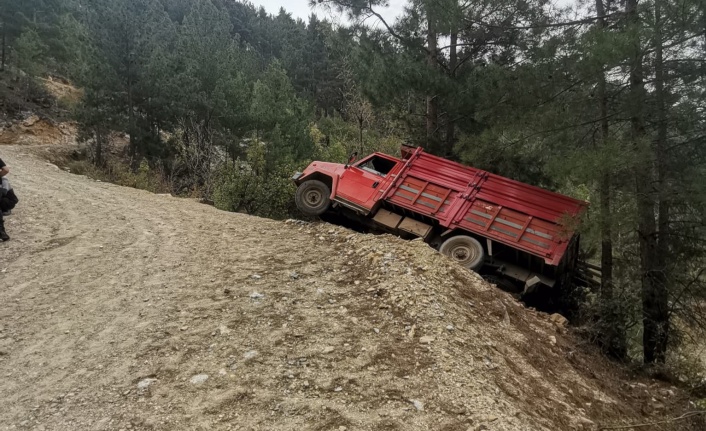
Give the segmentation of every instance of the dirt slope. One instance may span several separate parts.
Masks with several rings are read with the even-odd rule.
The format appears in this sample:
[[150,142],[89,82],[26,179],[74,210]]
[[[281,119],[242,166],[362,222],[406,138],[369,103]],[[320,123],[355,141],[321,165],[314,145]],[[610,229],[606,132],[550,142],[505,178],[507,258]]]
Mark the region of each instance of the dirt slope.
[[57,122],[34,115],[29,115],[26,119],[16,122],[10,124],[4,128],[0,127],[0,145],[69,145],[76,143],[76,137],[77,129],[75,123],[67,123]]
[[278,222],[224,212],[187,201],[98,182],[64,172],[28,153],[27,147],[0,147],[0,155],[12,168],[12,179],[22,202],[6,223],[13,240],[0,247],[0,429],[89,430],[153,429],[164,430],[565,430],[596,429],[598,423],[654,420],[663,414],[670,415],[687,407],[676,390],[651,382],[624,382],[603,359],[577,346],[573,337],[541,315],[528,310],[418,242],[359,235],[334,226]]

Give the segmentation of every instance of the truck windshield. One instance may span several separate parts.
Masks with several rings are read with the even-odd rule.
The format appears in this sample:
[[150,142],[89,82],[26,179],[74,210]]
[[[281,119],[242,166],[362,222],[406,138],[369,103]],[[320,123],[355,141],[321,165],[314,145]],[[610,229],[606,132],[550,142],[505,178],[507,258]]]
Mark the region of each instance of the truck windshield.
[[374,156],[369,159],[358,165],[358,169],[359,168],[379,176],[385,176],[393,169],[396,164],[395,162],[382,157]]

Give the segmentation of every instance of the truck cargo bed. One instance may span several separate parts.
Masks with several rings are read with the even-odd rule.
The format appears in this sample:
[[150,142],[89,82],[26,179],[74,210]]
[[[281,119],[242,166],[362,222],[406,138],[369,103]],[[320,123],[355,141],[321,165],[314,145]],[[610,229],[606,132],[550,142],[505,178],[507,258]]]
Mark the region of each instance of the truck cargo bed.
[[587,207],[587,203],[579,200],[437,157],[418,149],[407,153],[406,163],[386,190],[382,192],[382,198],[391,204],[437,220],[441,226],[451,230],[460,228],[542,258],[549,265],[559,265],[573,235],[575,221]]

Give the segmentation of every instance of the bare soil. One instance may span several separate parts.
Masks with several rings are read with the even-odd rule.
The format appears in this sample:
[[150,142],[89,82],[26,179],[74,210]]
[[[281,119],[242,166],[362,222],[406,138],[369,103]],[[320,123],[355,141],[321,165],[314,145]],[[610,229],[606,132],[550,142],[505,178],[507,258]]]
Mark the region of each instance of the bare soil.
[[[221,211],[189,201],[99,182],[65,172],[41,159],[46,149],[0,145],[0,155],[12,169],[11,179],[22,202],[5,222],[12,241],[0,244],[0,430],[494,430],[593,430],[604,424],[652,422],[689,410],[688,400],[679,390],[659,382],[629,376],[624,369],[605,360],[547,315],[528,310],[472,273],[458,267],[421,242],[406,242],[392,237],[363,235],[330,225],[275,221]],[[643,430],[698,429],[699,423],[678,422],[639,428]]]
[[70,145],[76,143],[76,136],[77,128],[74,123],[58,122],[45,118],[41,118],[36,115],[31,115],[22,121],[12,123],[6,128],[0,128],[0,145]]

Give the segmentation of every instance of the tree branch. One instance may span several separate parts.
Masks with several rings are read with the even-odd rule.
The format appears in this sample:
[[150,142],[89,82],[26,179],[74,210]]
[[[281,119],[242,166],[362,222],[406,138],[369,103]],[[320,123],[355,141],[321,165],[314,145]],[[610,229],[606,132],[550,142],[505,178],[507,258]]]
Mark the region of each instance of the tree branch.
[[465,20],[470,25],[474,25],[474,24],[490,28],[506,30],[525,30],[547,28],[552,28],[591,24],[598,19],[607,18],[618,15],[622,15],[622,12],[616,12],[616,13],[600,16],[589,17],[577,20],[558,23],[545,24],[525,26],[509,26],[489,24],[481,21]]

